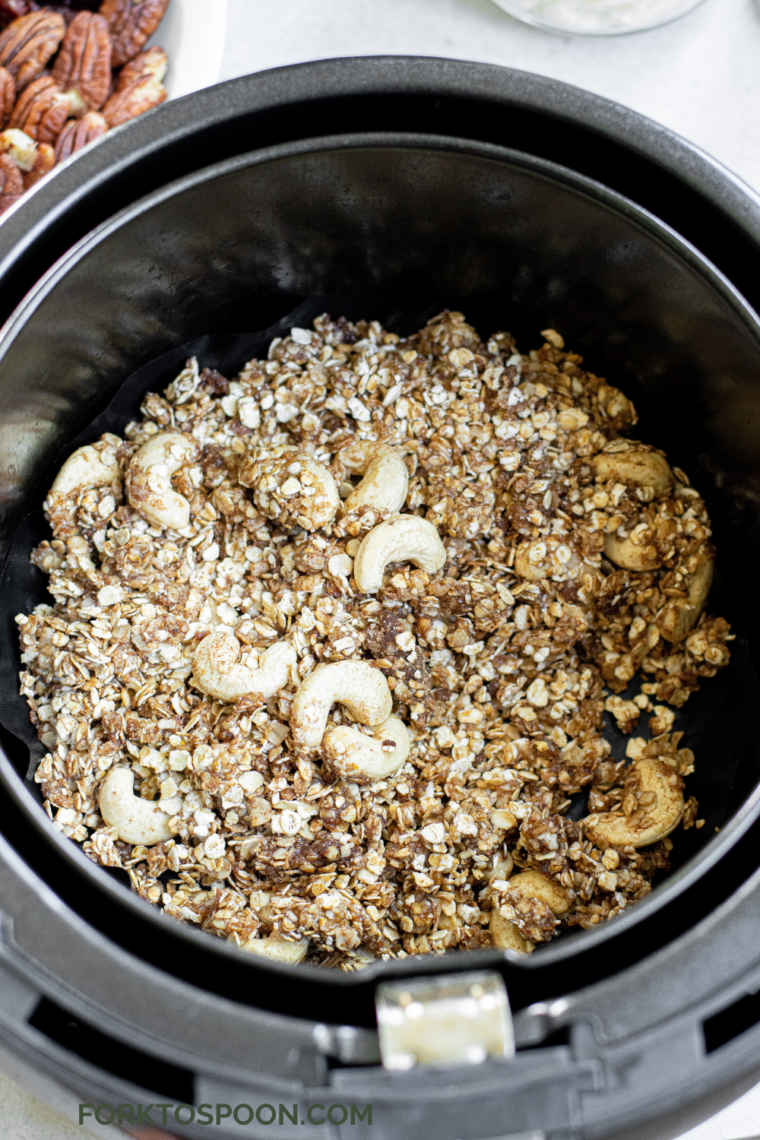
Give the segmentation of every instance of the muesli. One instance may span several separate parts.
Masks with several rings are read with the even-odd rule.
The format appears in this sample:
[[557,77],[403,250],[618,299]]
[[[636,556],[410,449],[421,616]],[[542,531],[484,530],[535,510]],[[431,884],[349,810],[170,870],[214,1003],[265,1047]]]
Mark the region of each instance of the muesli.
[[[271,343],[267,360],[251,360],[232,381],[192,360],[164,393],[145,396],[139,421],[74,453],[63,466],[45,503],[54,536],[34,550],[32,562],[47,573],[54,602],[17,617],[23,652],[22,690],[47,753],[35,774],[49,815],[97,864],[127,869],[136,892],[168,914],[266,957],[355,969],[374,959],[493,946],[525,953],[569,926],[593,927],[648,894],[656,871],[667,868],[674,830],[703,824],[683,787],[695,760],[674,727],[674,711],[728,660],[729,625],[704,611],[715,559],[706,507],[686,476],[657,450],[628,436],[637,416],[627,396],[588,371],[551,328],[540,349],[521,355],[509,333],[482,340],[459,312],[445,312],[405,339],[374,323],[324,317]],[[605,709],[629,737],[626,759],[614,760],[603,733]],[[589,798],[582,820],[566,814],[583,791]],[[644,680],[633,699],[621,696],[638,674]],[[641,717],[648,720],[652,739],[633,735]]]

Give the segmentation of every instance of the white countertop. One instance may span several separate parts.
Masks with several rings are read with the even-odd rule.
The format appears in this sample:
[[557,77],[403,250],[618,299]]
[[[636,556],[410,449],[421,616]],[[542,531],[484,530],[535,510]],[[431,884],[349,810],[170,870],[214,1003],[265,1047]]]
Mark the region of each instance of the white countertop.
[[[612,38],[578,38],[544,33],[516,22],[487,0],[247,0],[230,0],[222,79],[290,63],[347,55],[398,54],[446,56],[510,66],[560,79],[621,102],[661,122],[711,153],[760,191],[760,2],[756,0],[709,0],[685,18],[653,31]],[[13,1067],[0,1053],[0,1065],[13,1077],[0,1077],[0,1113],[3,1135],[18,1140],[73,1140],[87,1132],[71,1123],[74,1102],[63,1104],[48,1084],[30,1084],[28,1075]],[[760,1085],[717,1116],[684,1135],[680,1140],[732,1140],[760,1136]],[[68,1114],[69,1121],[20,1087],[19,1081]],[[98,1128],[95,1133],[103,1140],[114,1131]]]
[[517,22],[489,0],[283,0],[229,0],[229,23],[222,78],[302,61],[348,55],[413,54],[452,57],[504,65],[555,77],[621,102],[657,120],[704,148],[760,190],[760,5],[754,0],[709,0],[686,17],[653,31],[615,37],[575,37],[546,33]]

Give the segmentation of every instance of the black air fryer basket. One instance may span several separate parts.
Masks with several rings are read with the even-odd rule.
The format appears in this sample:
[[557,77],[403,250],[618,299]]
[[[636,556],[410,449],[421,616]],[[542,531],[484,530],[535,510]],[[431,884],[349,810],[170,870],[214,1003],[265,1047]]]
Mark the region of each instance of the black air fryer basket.
[[[399,58],[332,61],[259,74],[189,96],[110,134],[38,187],[0,225],[0,441],[0,541],[3,560],[0,726],[0,1040],[89,1104],[298,1104],[298,1124],[170,1124],[182,1136],[371,1137],[375,1140],[506,1140],[527,1134],[534,1140],[675,1136],[760,1080],[760,857],[756,575],[760,514],[760,201],[698,150],[630,111],[564,85],[518,72],[461,62]],[[644,901],[610,923],[560,939],[524,959],[493,950],[378,963],[357,974],[266,964],[149,907],[51,827],[28,776],[40,754],[17,694],[18,653],[12,615],[41,601],[42,584],[27,563],[28,550],[42,535],[39,507],[55,472],[73,447],[124,425],[145,390],[163,388],[190,354],[230,375],[281,331],[321,313],[380,319],[404,333],[444,307],[462,310],[483,336],[509,328],[523,347],[539,344],[539,329],[555,326],[592,369],[631,395],[641,415],[636,435],[666,450],[706,497],[720,558],[709,609],[729,618],[736,634],[731,665],[691,699],[677,720],[698,760],[687,790],[698,797],[705,827],[678,836],[673,870]],[[380,1065],[374,1005],[378,982],[486,969],[503,977],[514,1014],[516,1057],[474,1065],[390,1071]],[[308,1105],[372,1104],[372,1122],[311,1124]]]

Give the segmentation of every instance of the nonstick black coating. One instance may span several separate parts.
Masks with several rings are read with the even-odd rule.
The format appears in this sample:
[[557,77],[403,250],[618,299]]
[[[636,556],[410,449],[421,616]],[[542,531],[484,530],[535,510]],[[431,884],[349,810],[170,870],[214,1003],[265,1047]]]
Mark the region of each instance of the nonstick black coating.
[[[760,352],[755,318],[728,284],[670,231],[602,187],[526,155],[460,141],[397,136],[297,144],[233,160],[195,176],[131,209],[73,250],[30,297],[9,327],[0,364],[0,437],[3,443],[4,541],[18,533],[5,582],[2,722],[23,737],[23,709],[13,695],[17,662],[9,628],[13,612],[35,603],[40,585],[24,567],[39,506],[60,463],[74,446],[108,428],[119,430],[137,407],[136,393],[167,384],[190,351],[229,374],[265,347],[278,322],[305,322],[320,311],[396,320],[410,332],[424,316],[444,307],[462,309],[484,337],[503,327],[515,332],[523,349],[539,344],[541,328],[556,326],[592,368],[632,396],[642,416],[636,433],[659,446],[688,471],[711,507],[720,555],[711,607],[731,619],[738,634],[732,667],[704,687],[679,715],[699,764],[690,789],[699,797],[706,827],[679,837],[675,856],[686,865],[616,926],[630,930],[646,914],[667,905],[683,884],[702,874],[757,813],[756,678],[751,659],[756,606],[750,566],[754,553],[754,484],[759,462]],[[36,829],[51,830],[39,807],[14,784],[12,793]],[[56,847],[79,872],[104,883],[106,874],[74,856],[74,844]],[[580,951],[607,936],[599,929],[565,940]],[[23,778],[29,757],[10,740],[5,747]],[[196,933],[177,926],[177,935],[191,944]],[[115,396],[108,420],[92,423]],[[566,954],[559,945],[533,957]]]

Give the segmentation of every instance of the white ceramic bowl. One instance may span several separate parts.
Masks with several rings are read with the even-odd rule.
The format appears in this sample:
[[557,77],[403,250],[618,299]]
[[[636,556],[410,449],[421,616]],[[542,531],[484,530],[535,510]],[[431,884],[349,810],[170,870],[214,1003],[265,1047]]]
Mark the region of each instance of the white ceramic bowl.
[[704,0],[494,0],[498,5],[511,15],[545,30],[593,35],[608,35],[629,33],[649,29],[671,21],[691,11]]
[[219,77],[224,49],[227,17],[227,0],[171,0],[167,12],[159,28],[149,43],[161,45],[169,56],[169,68],[165,82],[170,98],[176,98],[215,84]]

